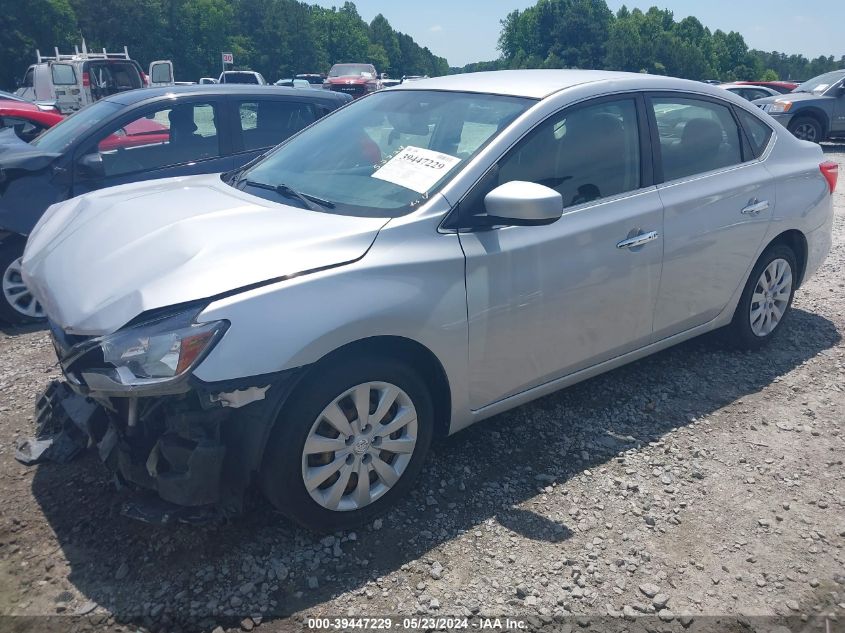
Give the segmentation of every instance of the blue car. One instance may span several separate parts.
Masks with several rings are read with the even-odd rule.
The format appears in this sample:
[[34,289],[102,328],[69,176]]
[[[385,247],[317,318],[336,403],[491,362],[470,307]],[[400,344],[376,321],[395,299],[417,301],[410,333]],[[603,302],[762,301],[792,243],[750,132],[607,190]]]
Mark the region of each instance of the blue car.
[[93,190],[144,180],[229,171],[239,168],[323,116],[352,100],[342,93],[247,85],[196,85],[132,90],[105,98],[79,111],[27,144],[11,131],[0,132],[0,270],[3,274],[0,320],[14,324],[43,319],[43,311],[20,277],[20,259],[27,236],[50,205]]

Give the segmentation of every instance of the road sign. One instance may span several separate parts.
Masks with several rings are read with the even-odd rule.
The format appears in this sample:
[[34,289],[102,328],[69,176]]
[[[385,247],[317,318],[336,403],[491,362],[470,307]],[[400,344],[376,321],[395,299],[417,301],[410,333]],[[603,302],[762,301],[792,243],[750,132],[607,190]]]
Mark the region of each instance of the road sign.
[[222,60],[223,64],[232,64],[234,63],[233,58],[233,53],[229,52],[223,52],[222,55]]

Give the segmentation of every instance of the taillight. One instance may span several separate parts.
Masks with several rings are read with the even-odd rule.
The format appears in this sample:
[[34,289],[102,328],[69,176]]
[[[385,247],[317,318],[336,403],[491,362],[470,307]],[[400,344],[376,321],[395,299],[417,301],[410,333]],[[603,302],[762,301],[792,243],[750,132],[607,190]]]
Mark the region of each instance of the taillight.
[[826,161],[821,163],[819,167],[821,172],[828,184],[831,195],[835,190],[838,178],[838,164],[832,161]]
[[82,75],[82,83],[83,87],[90,87],[90,80],[89,73],[87,72],[83,72]]

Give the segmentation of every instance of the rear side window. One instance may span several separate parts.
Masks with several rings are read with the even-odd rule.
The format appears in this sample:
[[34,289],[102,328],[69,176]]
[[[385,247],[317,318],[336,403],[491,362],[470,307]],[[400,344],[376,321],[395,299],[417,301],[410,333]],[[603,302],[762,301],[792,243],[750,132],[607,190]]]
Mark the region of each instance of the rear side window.
[[52,80],[53,85],[76,85],[76,78],[74,70],[72,66],[67,64],[54,64],[51,66]]
[[314,107],[310,104],[291,101],[265,100],[253,100],[239,103],[239,118],[243,142],[243,149],[247,151],[271,147],[280,143],[316,120],[317,116]]
[[742,156],[740,132],[728,106],[693,98],[658,97],[650,99],[658,129],[664,180],[670,181],[742,163]]
[[756,117],[742,109],[738,108],[736,110],[742,126],[744,128],[751,146],[754,157],[758,159],[767,145],[772,134],[772,129]]

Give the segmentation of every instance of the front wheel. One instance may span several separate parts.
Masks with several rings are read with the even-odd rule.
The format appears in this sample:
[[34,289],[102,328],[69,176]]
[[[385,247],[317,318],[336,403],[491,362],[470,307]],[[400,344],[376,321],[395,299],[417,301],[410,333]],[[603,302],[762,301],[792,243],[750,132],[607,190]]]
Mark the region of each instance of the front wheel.
[[266,447],[262,465],[261,484],[266,496],[282,513],[307,528],[320,532],[349,528],[363,524],[406,495],[421,469],[432,438],[433,408],[427,386],[409,366],[392,359],[340,359],[336,365],[319,368],[297,389],[277,420]]
[[744,289],[732,321],[729,327],[732,338],[737,347],[748,349],[757,349],[772,339],[781,328],[791,306],[797,281],[797,266],[794,252],[787,246],[780,244],[769,248],[761,256],[751,273]]
[[21,258],[23,251],[23,241],[14,239],[0,244],[0,271],[2,271],[2,299],[0,299],[0,320],[13,325],[36,322],[44,319],[45,315],[42,307],[29,290],[23,280],[21,272]]
[[820,143],[823,139],[823,130],[821,125],[815,118],[803,116],[794,118],[790,123],[788,129],[797,139]]

